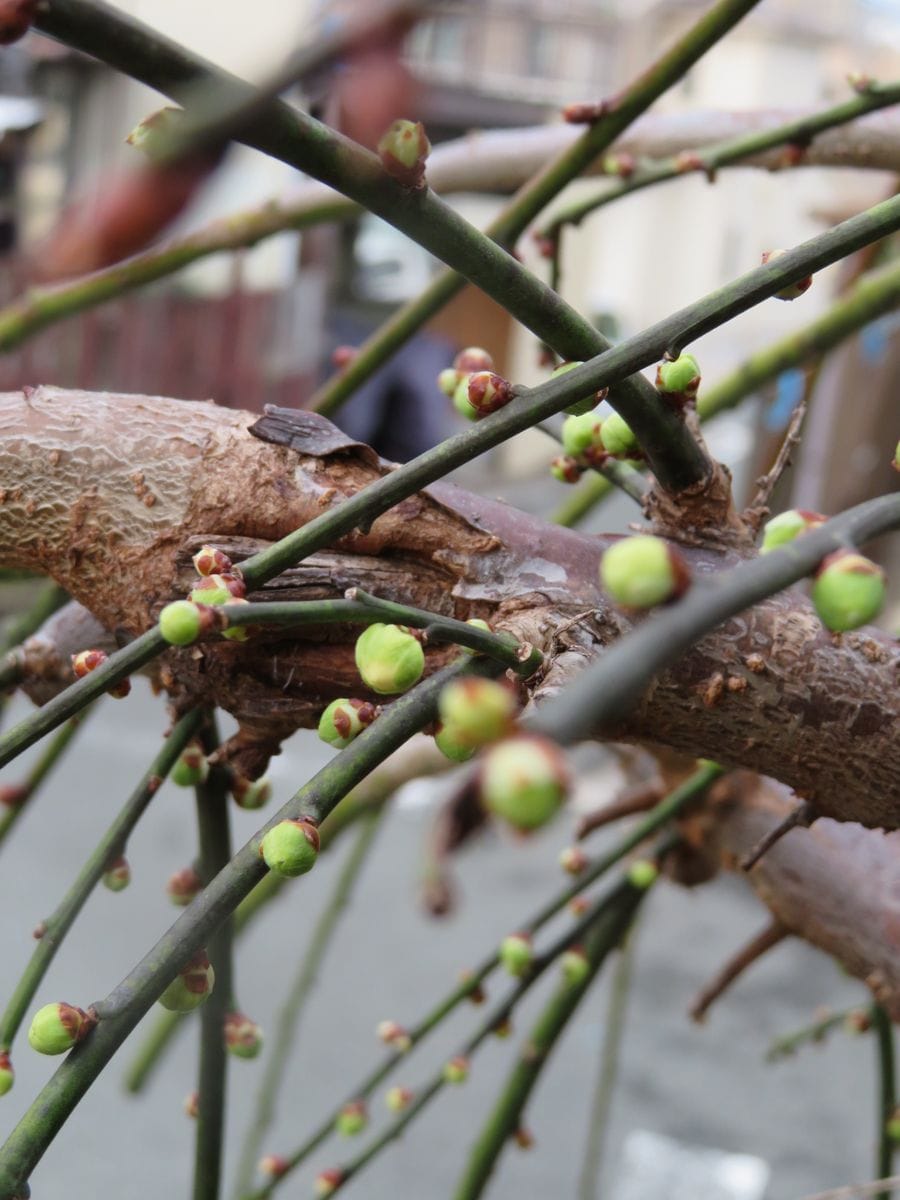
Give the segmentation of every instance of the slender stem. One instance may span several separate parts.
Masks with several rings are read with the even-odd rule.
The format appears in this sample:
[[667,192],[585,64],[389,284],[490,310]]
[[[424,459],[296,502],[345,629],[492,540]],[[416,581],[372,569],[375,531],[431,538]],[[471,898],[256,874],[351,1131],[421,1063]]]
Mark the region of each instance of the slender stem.
[[873,1020],[872,1006],[863,1008],[857,1006],[834,1013],[828,1013],[807,1026],[773,1040],[766,1053],[766,1061],[774,1063],[794,1055],[797,1050],[808,1043],[820,1043],[832,1031],[839,1028],[846,1028],[848,1021],[854,1018],[861,1018],[866,1028]]
[[636,888],[628,888],[617,905],[606,914],[607,918],[586,939],[584,948],[590,968],[584,980],[577,984],[562,982],[534,1025],[474,1146],[454,1194],[454,1200],[473,1200],[482,1195],[502,1151],[520,1125],[524,1107],[558,1040],[586,994],[609,952],[620,943],[646,893]]
[[897,308],[900,303],[900,263],[892,262],[883,268],[864,275],[847,294],[839,299],[817,319],[751,356],[726,377],[698,395],[698,412],[704,420],[735,406],[747,396],[755,393],[786,370],[802,366],[815,360],[877,318]]
[[[220,924],[208,941],[208,955],[215,974],[215,987],[200,1012],[201,1032],[193,1191],[193,1200],[219,1200],[222,1166],[228,1055],[224,1038],[225,1019],[232,1006],[233,986],[232,946],[233,918],[229,916]],[[199,839],[199,872],[205,887],[230,863],[232,849],[231,842],[227,773],[220,769],[210,771],[207,781],[196,788],[196,803]],[[218,743],[218,738],[204,731],[204,751],[211,753]]]
[[541,664],[542,656],[535,648],[521,646],[511,635],[490,633],[456,619],[380,598],[354,587],[348,590],[344,600],[283,602],[279,601],[222,606],[218,611],[227,628],[233,626],[275,625],[288,627],[337,623],[369,624],[388,621],[428,630],[428,641],[451,642],[485,654],[525,677],[534,673]]
[[[261,835],[282,819],[306,819],[319,824],[344,795],[373,768],[433,718],[441,689],[461,672],[456,663],[425,680],[393,703],[390,712],[372,725],[305,784],[234,856],[108,997],[95,1005],[100,1020],[90,1034],[69,1054],[33,1102],[0,1151],[0,1195],[16,1195],[57,1133],[110,1059],[175,975],[231,914],[266,871],[258,850]],[[464,662],[465,672],[492,674],[497,668],[487,660],[478,659]]]
[[[872,1010],[873,1026],[876,1036],[879,1087],[877,1108],[879,1136],[875,1172],[877,1179],[891,1176],[895,1144],[889,1133],[888,1123],[893,1115],[897,1104],[895,1073],[895,1057],[893,1027],[890,1017],[880,1005],[874,1005]],[[889,1188],[876,1195],[876,1200],[891,1200],[893,1190]]]
[[[486,229],[486,235],[504,246],[511,246],[548,203],[600,156],[634,120],[686,74],[688,70],[754,6],[755,0],[739,3],[717,3],[664,54],[620,94],[609,102],[607,111],[586,130],[582,136],[552,159],[526,184]],[[312,398],[311,407],[330,415],[400,346],[404,343],[462,289],[466,280],[454,271],[443,271],[420,296],[405,305],[365,342],[347,369],[330,381]],[[561,349],[555,338],[539,335],[552,349]],[[567,358],[583,358],[589,350],[563,354]]]
[[601,501],[612,492],[612,484],[604,476],[591,472],[582,481],[562,502],[549,518],[552,523],[567,527],[575,527]]
[[546,704],[528,723],[531,728],[566,744],[582,739],[605,724],[624,717],[649,681],[660,671],[676,662],[699,638],[732,617],[810,574],[827,554],[845,546],[860,544],[879,534],[900,527],[900,492],[863,503],[770,554],[749,560],[735,568],[695,580],[682,600],[656,613],[608,649],[600,660],[581,673],[560,695]]
[[0,654],[4,653],[19,644],[34,633],[48,618],[68,601],[68,594],[52,580],[46,580],[36,593],[30,606],[26,611],[10,618],[3,623],[0,639]]
[[0,806],[0,846],[4,842],[49,773],[64,753],[77,731],[82,721],[87,714],[87,709],[67,721],[41,752],[20,790],[16,792],[14,803]]
[[336,929],[379,830],[384,808],[371,810],[364,818],[356,840],[347,856],[330,897],[318,920],[278,1018],[271,1050],[257,1093],[256,1113],[244,1139],[237,1171],[235,1195],[240,1196],[250,1189],[261,1147],[275,1117],[276,1105],[290,1055],[298,1033],[300,1019]]
[[[609,870],[646,839],[665,825],[689,802],[703,793],[724,771],[715,764],[706,763],[669,794],[640,822],[613,847],[520,927],[522,932],[533,936],[572,900]],[[470,997],[498,965],[499,959],[496,947],[446,996],[415,1025],[407,1031],[411,1048],[417,1045],[455,1010],[458,1005]],[[346,1099],[332,1111],[288,1158],[292,1169],[309,1157],[333,1131],[335,1119],[344,1103],[369,1097],[378,1085],[386,1079],[410,1051],[394,1051],[347,1095]],[[412,1111],[404,1115],[406,1123],[441,1085],[439,1080],[431,1090],[420,1091]],[[599,912],[593,909],[591,914],[566,932],[563,939],[566,946],[577,938],[577,932]],[[500,1018],[510,1010],[508,1001],[500,1013],[493,1013],[483,1029],[492,1030]],[[274,1183],[253,1194],[252,1200],[260,1200],[274,1189]],[[473,1047],[471,1041],[467,1047],[467,1053]]]
[[600,1066],[590,1114],[587,1144],[578,1187],[578,1200],[596,1200],[604,1149],[607,1136],[612,1099],[618,1076],[619,1062],[633,971],[637,924],[636,918],[624,939],[612,978]]
[[[430,744],[421,751],[403,754],[380,765],[347,794],[320,826],[320,852],[324,852],[336,842],[346,830],[369,813],[380,810],[399,788],[411,779],[420,779],[449,769],[453,764],[436,752]],[[125,1074],[125,1085],[128,1091],[135,1093],[140,1091],[157,1065],[173,1037],[184,1025],[180,1015],[161,1010]],[[284,889],[290,881],[268,872],[239,905],[235,913],[235,934],[239,937],[248,929],[254,920]]]
[[[615,201],[647,187],[697,172],[705,173],[711,180],[719,168],[738,162],[781,145],[796,147],[797,162],[802,161],[803,152],[815,136],[825,130],[846,124],[871,111],[890,106],[900,101],[900,83],[872,85],[851,99],[818,112],[802,116],[771,128],[745,133],[696,150],[688,149],[664,159],[642,163],[626,180],[596,196],[574,203],[554,214],[540,234],[546,238],[556,237],[563,226],[579,224],[586,216]],[[789,160],[784,165],[797,165]]]
[[5,765],[46,734],[80,711],[115,684],[140,668],[168,647],[155,626],[136,639],[86,676],[78,680],[19,723],[0,738],[0,767]]
[[166,740],[124,807],[109,827],[53,913],[43,924],[44,931],[0,1019],[0,1050],[8,1051],[37,990],[57,952],[88,898],[112,860],[123,852],[127,839],[155,793],[197,728],[200,714],[194,712],[182,718]]

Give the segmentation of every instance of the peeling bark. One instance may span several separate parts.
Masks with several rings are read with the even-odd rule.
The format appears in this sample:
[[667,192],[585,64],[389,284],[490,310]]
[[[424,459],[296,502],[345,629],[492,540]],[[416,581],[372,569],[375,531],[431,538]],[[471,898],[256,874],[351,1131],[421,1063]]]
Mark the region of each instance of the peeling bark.
[[[0,396],[0,564],[41,569],[56,579],[116,637],[134,635],[149,626],[164,603],[187,592],[192,576],[190,553],[208,539],[238,560],[309,520],[392,468],[318,418],[307,415],[290,436],[270,417],[254,432],[292,442],[278,445],[248,434],[253,416],[205,403],[40,389]],[[635,711],[597,735],[638,740],[773,775],[815,803],[821,814],[891,828],[900,824],[900,782],[895,769],[900,721],[900,646],[873,628],[835,638],[822,629],[804,596],[792,589],[741,615],[710,634],[648,688]],[[385,597],[464,619],[478,615],[536,645],[547,654],[546,670],[531,685],[535,703],[557,689],[631,627],[598,588],[598,561],[609,540],[557,528],[512,508],[442,484],[427,489],[377,519],[368,532],[356,532],[275,579],[254,598],[307,599],[339,596],[354,583]],[[339,694],[363,695],[353,661],[354,627],[265,632],[247,643],[210,643],[167,654],[158,676],[180,705],[211,699],[238,717],[245,745],[258,744],[263,757],[296,727],[314,725],[324,704]],[[718,571],[737,560],[735,552],[682,546],[695,573]],[[430,670],[447,659],[447,647],[428,650]]]

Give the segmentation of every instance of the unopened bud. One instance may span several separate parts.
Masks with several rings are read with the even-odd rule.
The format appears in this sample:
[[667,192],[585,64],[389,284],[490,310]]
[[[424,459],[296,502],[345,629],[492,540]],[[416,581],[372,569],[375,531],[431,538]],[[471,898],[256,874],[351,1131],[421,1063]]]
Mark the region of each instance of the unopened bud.
[[515,977],[523,977],[528,973],[534,963],[534,951],[531,939],[527,934],[516,933],[507,936],[501,942],[498,956],[500,961],[509,974]]
[[345,1104],[336,1118],[335,1125],[337,1132],[344,1136],[355,1136],[362,1132],[368,1123],[368,1116],[366,1104],[362,1099]]
[[376,1032],[379,1039],[396,1051],[403,1053],[409,1050],[412,1044],[412,1040],[407,1030],[395,1021],[385,1020],[378,1024]]
[[6,1095],[13,1088],[15,1077],[15,1073],[10,1060],[9,1054],[3,1051],[0,1055],[0,1096]]
[[453,367],[456,371],[467,375],[479,372],[493,372],[495,363],[492,356],[486,349],[476,346],[469,346],[460,351],[453,360]]
[[96,1023],[96,1017],[90,1015],[80,1008],[66,1003],[52,1003],[41,1007],[33,1018],[28,1033],[28,1040],[33,1049],[45,1055],[58,1055],[66,1052],[86,1036]]
[[481,415],[469,401],[468,384],[470,376],[466,374],[461,374],[452,398],[453,406],[457,413],[466,420],[473,422],[479,419]]
[[203,1004],[213,990],[215,979],[215,974],[205,950],[197,952],[189,962],[161,994],[158,1002],[167,1010],[177,1012],[189,1012]]
[[767,522],[763,529],[763,538],[760,548],[760,553],[765,554],[793,540],[801,534],[824,524],[827,518],[819,513],[798,509],[791,509],[779,514]]
[[386,171],[405,187],[418,189],[425,186],[425,162],[431,150],[431,146],[421,122],[399,119],[394,122],[378,143],[377,150]]
[[603,423],[601,417],[592,410],[581,415],[566,417],[562,427],[562,442],[565,453],[578,460],[588,449],[603,446],[601,432]]
[[314,1192],[318,1200],[325,1200],[336,1192],[343,1182],[343,1172],[337,1168],[328,1168],[319,1173],[316,1177],[314,1183]]
[[491,371],[482,371],[471,374],[468,378],[467,394],[469,403],[481,417],[492,413],[507,405],[513,398],[513,389],[511,384],[501,376]]
[[676,403],[682,404],[696,396],[701,380],[701,372],[696,359],[691,354],[683,353],[673,361],[665,361],[658,366],[656,376],[656,387],[659,392]]
[[603,586],[615,603],[625,608],[640,609],[648,608],[676,599],[686,591],[690,583],[690,574],[686,564],[679,554],[663,539],[650,535],[636,535],[618,540],[603,553],[600,566],[600,578]]
[[449,367],[441,371],[438,376],[437,381],[438,387],[447,397],[452,399],[460,381],[460,372],[453,367]]
[[290,878],[297,877],[311,870],[317,859],[320,841],[317,828],[308,821],[292,820],[288,819],[280,822],[265,834],[260,844],[259,852],[269,868],[276,874]]
[[556,745],[543,737],[520,735],[509,739],[490,749],[484,759],[480,775],[480,795],[486,807],[515,828],[524,831],[532,830],[548,822],[556,813],[568,793],[568,776],[562,756]]
[[186,1095],[182,1104],[183,1110],[186,1116],[196,1119],[199,1113],[199,1093],[196,1089]]
[[573,876],[581,874],[589,864],[590,860],[583,850],[577,846],[570,846],[563,849],[560,853],[558,862],[564,871]]
[[204,577],[216,575],[229,575],[232,571],[232,560],[221,550],[205,544],[192,558],[192,562],[198,575]]
[[[813,280],[812,275],[808,275],[796,282],[788,285],[774,293],[774,297],[784,301],[791,301],[797,299],[811,287]],[[763,265],[771,262],[786,253],[782,248],[763,252],[761,259]]]
[[393,1086],[385,1093],[385,1102],[387,1107],[391,1112],[398,1113],[404,1111],[412,1102],[414,1098],[414,1094],[412,1090],[406,1087],[398,1086]]
[[[71,656],[72,668],[76,679],[84,678],[109,660],[107,655],[103,650],[91,649],[82,651]],[[115,698],[124,698],[130,694],[131,688],[130,680],[126,678],[111,686],[107,693]]]
[[272,793],[272,785],[267,775],[255,780],[250,780],[237,774],[231,781],[231,792],[238,806],[246,810],[255,810],[261,808],[270,800]]
[[205,782],[209,773],[209,767],[207,759],[199,743],[194,742],[187,746],[174,766],[170,774],[171,781],[178,786],[185,787],[195,787]]
[[361,678],[368,687],[380,694],[393,694],[405,691],[419,681],[424,671],[425,661],[421,644],[414,636],[400,625],[376,623],[369,626],[358,638],[355,647],[355,659]]
[[129,884],[131,880],[131,871],[127,859],[123,856],[119,856],[108,866],[102,878],[104,886],[112,892],[118,892],[124,890]]
[[159,161],[168,151],[173,136],[184,119],[184,113],[182,109],[172,106],[164,106],[141,120],[125,138],[126,143],[138,150],[152,161]]
[[824,625],[833,632],[842,632],[855,629],[874,619],[882,609],[886,594],[886,579],[884,571],[876,564],[864,556],[851,551],[841,550],[826,557],[819,567],[812,590],[812,598],[817,614]]
[[600,435],[604,449],[611,454],[618,456],[626,456],[632,453],[637,447],[637,440],[631,428],[618,413],[613,413],[603,421]]
[[318,723],[318,735],[322,740],[339,749],[344,748],[375,719],[376,713],[374,705],[364,700],[343,698],[332,701],[323,712]]
[[286,1174],[290,1167],[289,1161],[285,1157],[275,1154],[267,1154],[260,1159],[257,1168],[260,1174],[271,1179],[276,1179],[281,1177]]
[[659,869],[654,861],[647,859],[638,859],[631,863],[627,872],[627,877],[630,884],[639,890],[646,891],[655,883],[659,875]]
[[[603,389],[599,392],[592,392],[587,396],[570,404],[566,407],[565,412],[574,416],[579,416],[587,414],[598,405],[605,396],[607,389]],[[578,367],[583,366],[583,361],[568,361],[557,366],[551,374],[550,378],[555,379]]]
[[189,866],[177,871],[170,876],[166,885],[166,892],[172,903],[180,907],[187,907],[202,890],[203,884],[199,874],[193,866]]
[[229,1012],[226,1016],[224,1022],[224,1039],[227,1050],[236,1057],[248,1059],[257,1057],[262,1047],[263,1041],[263,1035],[260,1026],[245,1014],[240,1012]]
[[443,1077],[446,1082],[452,1084],[463,1084],[468,1078],[470,1069],[468,1059],[463,1056],[454,1056],[445,1065],[443,1069]]
[[493,680],[473,676],[453,680],[442,689],[438,702],[440,717],[443,724],[450,727],[457,738],[471,746],[480,746],[496,740],[508,732],[518,707],[516,698],[509,688]]
[[580,480],[584,469],[573,456],[566,455],[554,458],[550,464],[550,470],[553,477],[560,482],[574,484]]

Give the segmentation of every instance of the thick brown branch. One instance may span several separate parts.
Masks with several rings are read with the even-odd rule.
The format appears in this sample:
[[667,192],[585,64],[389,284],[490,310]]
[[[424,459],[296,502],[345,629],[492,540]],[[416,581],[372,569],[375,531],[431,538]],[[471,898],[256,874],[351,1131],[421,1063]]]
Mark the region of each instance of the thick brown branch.
[[[133,634],[146,628],[164,602],[187,591],[191,578],[190,553],[205,538],[242,557],[261,542],[282,536],[391,468],[317,417],[292,449],[247,436],[251,417],[208,404],[39,390],[0,397],[0,473],[6,488],[0,512],[0,563],[38,567],[53,575],[112,632]],[[896,641],[869,629],[837,638],[825,632],[805,599],[793,589],[759,605],[707,636],[648,688],[634,712],[607,735],[657,744],[775,776],[812,801],[821,814],[893,828],[900,817],[900,784],[895,769],[900,713],[896,684],[900,652]],[[597,570],[605,539],[579,535],[444,484],[409,499],[375,521],[368,533],[353,534],[273,581],[260,596],[309,599],[339,596],[354,583],[383,596],[458,617],[483,616],[547,652],[548,670],[532,687],[537,701],[557,690],[630,627],[600,590]],[[181,702],[212,698],[237,716],[246,734],[272,749],[295,727],[314,724],[327,699],[360,691],[352,651],[356,630],[337,626],[319,630],[268,633],[247,644],[211,643],[170,654],[162,680]],[[695,573],[720,569],[736,561],[733,555],[683,547]],[[448,649],[429,650],[431,667],[444,662]]]

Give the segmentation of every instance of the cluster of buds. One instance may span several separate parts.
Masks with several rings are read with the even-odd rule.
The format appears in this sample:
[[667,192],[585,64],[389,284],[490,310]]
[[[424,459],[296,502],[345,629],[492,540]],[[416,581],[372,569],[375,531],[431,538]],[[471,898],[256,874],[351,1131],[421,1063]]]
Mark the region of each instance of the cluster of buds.
[[701,382],[701,372],[696,359],[690,354],[682,353],[676,359],[663,361],[657,368],[655,384],[658,392],[670,403],[679,409],[695,399]]
[[377,714],[375,706],[368,701],[356,699],[341,698],[332,701],[322,713],[317,728],[318,736],[324,741],[338,749],[342,749],[349,745],[365,728],[373,722]]
[[195,867],[189,866],[174,872],[169,878],[166,885],[166,893],[173,904],[180,907],[187,907],[203,889],[203,883]]
[[405,188],[420,189],[425,187],[425,162],[431,150],[431,145],[427,137],[422,123],[404,119],[394,121],[376,145],[384,169]]
[[515,933],[506,936],[502,941],[499,948],[498,956],[501,963],[507,972],[514,977],[520,978],[528,974],[534,962],[534,949],[530,935],[523,933]]
[[45,1055],[56,1055],[65,1053],[84,1038],[97,1022],[96,1016],[76,1006],[61,1002],[48,1004],[39,1009],[33,1018],[28,1033],[28,1040],[33,1049]]
[[207,780],[209,772],[209,764],[201,746],[198,742],[194,741],[187,746],[174,766],[170,774],[171,781],[178,786],[185,787],[195,787],[203,783]]
[[365,1101],[361,1099],[349,1102],[342,1107],[335,1120],[335,1127],[337,1132],[344,1136],[355,1136],[361,1133],[366,1127],[368,1123],[368,1113]]
[[262,839],[259,848],[259,854],[272,872],[283,877],[294,878],[306,873],[315,865],[319,851],[320,841],[318,829],[309,821],[287,819],[281,821],[267,832]]
[[824,524],[827,519],[824,515],[807,510],[793,509],[779,514],[766,523],[763,529],[763,537],[760,549],[760,554],[766,554],[792,541],[801,534]]
[[675,599],[684,594],[690,584],[690,572],[683,559],[666,541],[652,535],[637,535],[619,540],[604,552],[600,565],[600,579],[603,586],[615,603],[626,609],[646,609]]
[[239,1058],[250,1059],[257,1057],[263,1045],[263,1034],[259,1025],[242,1012],[233,1011],[226,1014],[224,1022],[224,1043],[229,1053]]
[[399,1053],[405,1053],[412,1047],[412,1040],[410,1034],[403,1026],[392,1020],[383,1020],[378,1024],[376,1032],[379,1039],[384,1043]]
[[470,346],[457,353],[452,366],[443,370],[438,377],[438,386],[453,402],[454,407],[459,415],[470,421],[475,421],[505,406],[513,397],[514,391],[512,385],[494,370],[494,361],[489,352],[480,347]]
[[213,989],[215,981],[215,974],[205,950],[199,950],[163,992],[159,998],[159,1003],[170,1012],[190,1012],[197,1008],[207,1000]]
[[103,885],[112,892],[119,892],[125,889],[131,883],[131,871],[127,859],[123,856],[117,856],[107,867],[102,877]]
[[251,780],[239,774],[234,774],[231,780],[230,787],[232,795],[239,807],[246,810],[255,810],[264,806],[271,799],[272,791],[272,786],[268,776],[263,776],[256,780]]
[[[785,301],[795,300],[805,293],[812,285],[813,279],[812,275],[807,275],[796,282],[788,285],[773,294],[775,298]],[[786,251],[781,248],[762,252],[761,263],[765,265],[784,255]]]
[[479,747],[502,737],[510,731],[518,706],[514,693],[502,683],[478,677],[466,677],[451,682],[442,689],[438,703],[440,719],[439,746],[447,756],[458,761]]
[[19,40],[27,34],[32,25],[36,15],[38,6],[38,0],[0,0],[0,45],[8,45]]
[[[194,604],[215,607],[238,604],[246,604],[246,586],[241,578],[234,574],[226,573],[216,573],[201,576],[189,594],[188,601]],[[223,636],[231,640],[246,641],[250,633],[245,626],[235,626],[222,630]]]
[[884,571],[876,564],[864,556],[848,550],[839,550],[827,556],[819,566],[812,589],[812,600],[820,620],[831,632],[843,632],[855,629],[873,620],[882,609],[886,594],[886,579]]
[[162,609],[159,619],[160,633],[169,644],[182,646],[191,644],[199,637],[218,630],[231,640],[245,641],[249,631],[243,626],[223,628],[224,620],[208,609],[222,606],[248,603],[245,597],[246,587],[243,581],[235,572],[230,558],[223,552],[211,546],[203,546],[193,557],[193,563],[198,572],[199,579],[190,592],[187,600],[173,602]]
[[425,662],[423,649],[418,639],[405,627],[393,624],[376,623],[369,626],[358,638],[355,647],[355,662],[363,682],[373,691],[379,694],[394,694],[403,692],[418,682],[424,671]]
[[557,746],[545,738],[524,734],[510,738],[489,750],[484,758],[479,775],[479,791],[482,802],[488,810],[521,832],[531,831],[547,823],[557,812],[569,791],[569,781],[563,758]]
[[[96,649],[88,649],[71,656],[72,669],[76,679],[84,678],[102,665],[108,660],[108,656],[104,651]],[[130,680],[125,678],[108,689],[106,693],[115,698],[125,698],[130,694],[131,688]]]
[[587,467],[599,468],[610,458],[633,460],[641,458],[641,452],[634,434],[627,422],[616,412],[604,417],[597,410],[580,411],[567,417],[562,426],[562,442],[565,453],[551,462],[551,473],[561,482],[572,483],[576,482]]

